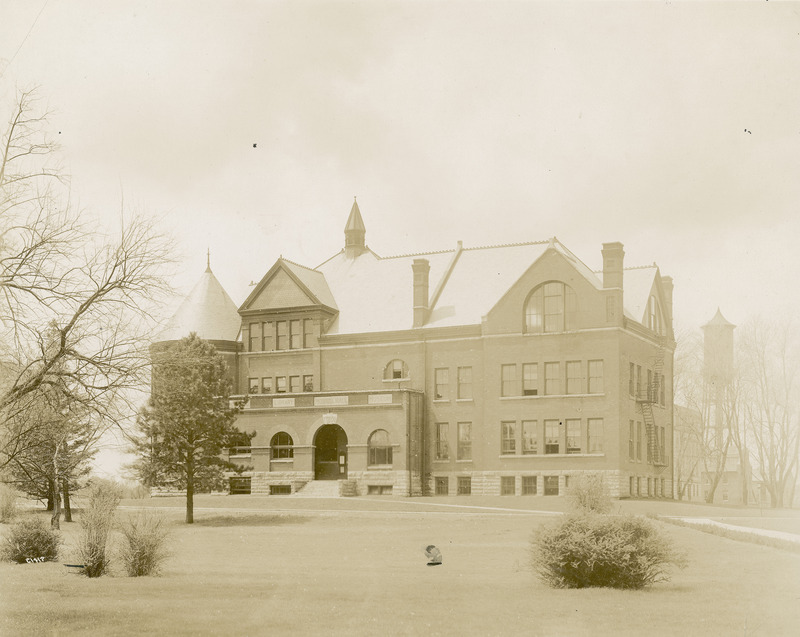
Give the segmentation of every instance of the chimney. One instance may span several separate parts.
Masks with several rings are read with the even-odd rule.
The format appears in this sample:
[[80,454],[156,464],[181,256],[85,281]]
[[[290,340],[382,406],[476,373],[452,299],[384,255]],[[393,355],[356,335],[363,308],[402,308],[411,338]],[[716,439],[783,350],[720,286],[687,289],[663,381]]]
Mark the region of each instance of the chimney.
[[623,263],[624,255],[623,244],[618,242],[604,243],[602,251],[603,261],[603,288],[623,288]]
[[673,296],[674,284],[671,276],[662,276],[662,282],[665,298],[665,303],[666,321],[671,331],[673,324]]
[[416,328],[422,327],[427,321],[429,308],[428,304],[429,294],[429,274],[430,266],[427,259],[414,259],[412,266],[413,274],[413,327]]

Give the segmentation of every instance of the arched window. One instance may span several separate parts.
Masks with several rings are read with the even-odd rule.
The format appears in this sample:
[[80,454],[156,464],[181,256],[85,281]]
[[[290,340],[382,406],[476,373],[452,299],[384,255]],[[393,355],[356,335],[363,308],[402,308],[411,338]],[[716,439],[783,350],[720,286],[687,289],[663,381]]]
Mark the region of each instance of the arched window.
[[371,434],[368,440],[368,465],[392,465],[392,449],[388,432],[382,429],[378,429]]
[[559,281],[550,281],[534,289],[529,296],[525,305],[525,332],[530,333],[551,333],[567,331],[576,329],[576,295],[571,287]]
[[272,438],[270,443],[272,459],[282,459],[293,458],[293,441],[291,436],[285,432],[277,432]]
[[385,368],[384,373],[384,380],[399,380],[408,378],[408,369],[405,363],[402,360],[396,359],[389,362]]
[[647,327],[660,335],[665,335],[664,321],[659,302],[655,296],[650,296],[648,301],[647,318]]

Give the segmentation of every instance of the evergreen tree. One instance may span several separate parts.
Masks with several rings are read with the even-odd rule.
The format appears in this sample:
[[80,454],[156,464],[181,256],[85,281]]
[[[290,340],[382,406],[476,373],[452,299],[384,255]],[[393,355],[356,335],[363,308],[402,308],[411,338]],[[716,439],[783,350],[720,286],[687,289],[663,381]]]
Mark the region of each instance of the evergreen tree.
[[212,345],[193,333],[180,341],[155,347],[152,354],[152,381],[151,396],[147,406],[141,410],[137,423],[139,436],[133,445],[139,459],[134,468],[140,480],[147,486],[169,486],[186,490],[186,523],[193,523],[193,493],[222,487],[225,470],[242,470],[237,466],[222,459],[223,448],[241,444],[242,436],[249,440],[255,434],[243,434],[232,425],[239,407],[230,405],[231,384],[227,377],[227,365]]

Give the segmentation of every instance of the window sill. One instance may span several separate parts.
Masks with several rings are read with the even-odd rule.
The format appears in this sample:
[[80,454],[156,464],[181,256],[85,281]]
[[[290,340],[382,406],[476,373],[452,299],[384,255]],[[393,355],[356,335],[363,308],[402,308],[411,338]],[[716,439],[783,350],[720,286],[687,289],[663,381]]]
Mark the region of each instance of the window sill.
[[229,459],[249,458],[251,457],[251,453],[246,453],[248,454],[237,454],[229,455]]
[[474,402],[474,399],[472,398],[460,398],[455,400],[458,403],[469,403]]
[[547,398],[582,398],[605,397],[605,393],[586,393],[584,394],[547,394],[531,395],[509,396],[504,396],[498,397],[502,401],[525,400],[533,400]]
[[431,461],[434,463],[439,463],[443,464],[453,462],[448,458],[443,458],[439,459],[435,459]]
[[449,403],[451,402],[450,399],[440,398],[438,399],[433,399],[432,402],[435,403]]
[[390,464],[381,464],[379,465],[367,465],[367,470],[392,470],[394,465]]
[[402,378],[382,379],[383,384],[384,383],[403,382],[408,382],[410,381],[410,377],[406,377]]
[[474,461],[471,459],[466,459],[468,460],[462,459],[456,460],[457,463],[471,463]]
[[564,453],[554,454],[513,454],[499,455],[499,459],[524,458],[592,458],[605,457],[606,453],[602,452],[596,453],[572,453],[568,454]]
[[283,464],[293,463],[294,458],[272,458],[270,459],[271,463],[285,463]]

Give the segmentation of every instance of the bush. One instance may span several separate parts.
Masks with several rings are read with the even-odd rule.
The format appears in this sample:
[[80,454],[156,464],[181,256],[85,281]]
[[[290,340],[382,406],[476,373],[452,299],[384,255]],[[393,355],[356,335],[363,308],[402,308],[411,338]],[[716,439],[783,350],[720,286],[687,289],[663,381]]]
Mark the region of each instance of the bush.
[[120,527],[123,537],[123,543],[121,551],[121,557],[128,575],[132,577],[154,575],[158,573],[163,562],[168,556],[166,545],[169,534],[165,519],[157,514],[143,512],[129,518]]
[[16,516],[18,512],[17,505],[18,492],[13,488],[5,484],[0,484],[0,522],[5,523],[12,521]]
[[106,553],[108,534],[113,523],[115,510],[121,499],[121,491],[118,485],[111,481],[102,480],[93,482],[90,488],[87,506],[83,511],[80,519],[81,531],[78,547],[80,558],[85,567],[84,572],[88,577],[97,577],[102,575],[107,571],[109,563]]
[[608,513],[612,507],[612,501],[601,475],[597,474],[583,474],[573,478],[572,483],[567,491],[567,499],[572,508],[578,512],[585,513]]
[[675,551],[670,541],[658,532],[654,525],[646,519],[631,516],[617,517],[590,514],[568,516],[554,525],[543,526],[532,538],[532,566],[544,581],[555,588],[607,587],[627,589],[639,589],[657,582],[669,580],[670,565],[685,567],[685,557]]
[[28,516],[18,521],[12,525],[8,534],[3,541],[1,549],[3,559],[20,563],[24,563],[30,559],[53,561],[57,559],[61,538],[59,533],[51,529],[40,517]]

